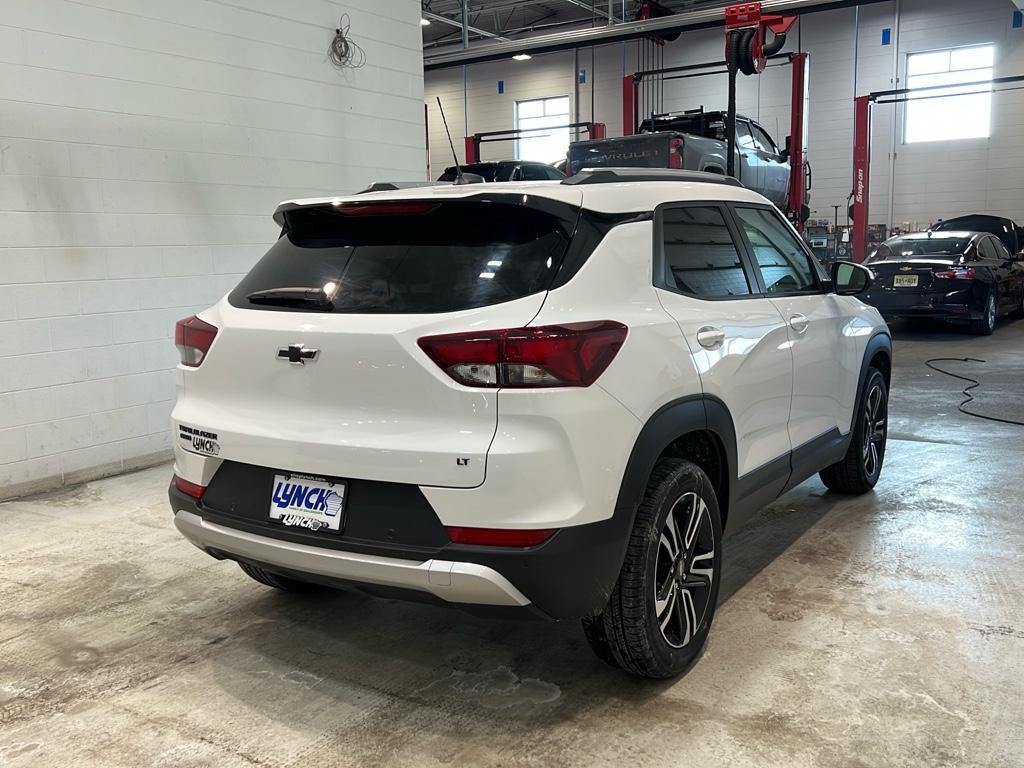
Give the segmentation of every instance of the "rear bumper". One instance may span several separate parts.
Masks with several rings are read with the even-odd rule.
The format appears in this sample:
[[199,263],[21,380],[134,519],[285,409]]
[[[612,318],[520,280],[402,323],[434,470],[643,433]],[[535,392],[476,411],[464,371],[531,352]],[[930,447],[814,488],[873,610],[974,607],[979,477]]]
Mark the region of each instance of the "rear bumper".
[[969,289],[947,293],[918,293],[912,294],[890,291],[873,291],[864,297],[865,302],[875,307],[886,318],[930,318],[966,321],[978,319],[984,316],[986,296],[975,296],[976,291]]
[[[185,538],[213,557],[253,563],[275,572],[324,584],[336,582],[392,597],[441,601],[482,613],[517,613],[523,618],[562,620],[594,615],[604,608],[623,562],[632,517],[618,514],[600,522],[562,528],[540,546],[525,548],[470,546],[450,543],[441,528],[443,541],[434,538],[432,525],[410,525],[408,517],[422,517],[427,511],[439,527],[431,510],[410,505],[407,496],[396,501],[403,508],[365,508],[362,522],[354,515],[344,536],[330,538],[304,530],[266,524],[260,511],[252,515],[240,507],[257,508],[239,494],[239,508],[230,513],[215,509],[180,492],[172,482],[168,492],[176,526]],[[369,526],[367,518],[386,518],[377,522],[381,534]]]
[[410,560],[327,549],[289,542],[249,533],[212,522],[193,512],[180,510],[175,513],[174,522],[180,533],[193,544],[204,551],[222,556],[235,557],[292,572],[308,573],[332,579],[426,592],[447,602],[519,607],[527,606],[531,602],[503,576],[489,567],[476,564],[435,559]]

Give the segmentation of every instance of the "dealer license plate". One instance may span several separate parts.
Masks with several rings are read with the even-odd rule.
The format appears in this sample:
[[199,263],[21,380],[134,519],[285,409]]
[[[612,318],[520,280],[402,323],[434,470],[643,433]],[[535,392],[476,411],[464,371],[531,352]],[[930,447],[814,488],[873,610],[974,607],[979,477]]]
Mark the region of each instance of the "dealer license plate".
[[341,531],[347,486],[345,482],[298,474],[274,474],[269,514],[271,519],[288,526],[305,528],[315,531],[323,530],[337,532]]
[[918,287],[918,275],[894,275],[893,282],[894,287]]

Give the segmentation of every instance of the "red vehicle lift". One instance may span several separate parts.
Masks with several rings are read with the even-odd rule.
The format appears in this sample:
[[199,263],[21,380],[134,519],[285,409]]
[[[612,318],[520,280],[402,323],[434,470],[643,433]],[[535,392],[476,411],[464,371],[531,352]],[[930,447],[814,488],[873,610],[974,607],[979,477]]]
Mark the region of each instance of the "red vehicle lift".
[[514,129],[484,132],[477,133],[465,137],[465,165],[480,162],[480,151],[482,143],[487,142],[515,140],[521,136],[540,133],[565,128],[586,130],[590,139],[602,139],[606,137],[606,128],[605,123],[585,122],[572,123],[532,129]]
[[[950,94],[922,95],[930,91],[950,90],[947,84],[909,89],[901,89],[873,92],[863,96],[855,97],[854,142],[853,164],[854,168],[852,202],[849,215],[852,221],[851,244],[851,254],[854,261],[861,262],[868,256],[868,242],[872,109],[875,104],[895,104],[915,100],[935,98],[949,98]],[[971,83],[963,84],[957,87],[977,87],[983,90],[955,94],[956,96],[1000,92],[995,86],[1019,83],[1024,81],[1024,75],[1000,77]],[[916,94],[909,99],[911,93]]]
[[[636,134],[639,124],[639,87],[646,76],[660,76],[664,79],[679,79],[715,74],[729,74],[727,143],[729,148],[727,174],[735,176],[735,146],[736,80],[738,71],[748,75],[763,73],[769,60],[785,59],[792,67],[789,154],[791,170],[786,212],[796,228],[802,231],[806,217],[807,125],[805,117],[808,95],[809,53],[778,54],[784,44],[786,33],[796,21],[796,16],[763,15],[759,1],[730,6],[725,9],[726,27],[726,61],[642,71],[625,76],[622,82],[623,136]],[[769,30],[775,35],[770,43],[765,41]]]

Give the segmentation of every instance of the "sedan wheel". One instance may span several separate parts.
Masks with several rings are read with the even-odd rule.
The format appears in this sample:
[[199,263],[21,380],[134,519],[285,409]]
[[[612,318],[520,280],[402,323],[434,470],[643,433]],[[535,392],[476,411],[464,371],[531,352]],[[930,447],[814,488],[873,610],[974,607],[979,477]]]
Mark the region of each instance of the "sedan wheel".
[[983,318],[971,322],[971,328],[974,333],[980,335],[992,335],[996,324],[997,306],[997,298],[994,288],[989,293],[986,303]]

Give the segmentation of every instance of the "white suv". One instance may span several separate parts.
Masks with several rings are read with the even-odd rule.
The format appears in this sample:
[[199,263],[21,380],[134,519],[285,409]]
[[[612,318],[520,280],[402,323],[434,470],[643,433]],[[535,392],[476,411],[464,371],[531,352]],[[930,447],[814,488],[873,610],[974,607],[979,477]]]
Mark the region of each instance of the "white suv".
[[870,271],[844,262],[826,276],[793,229],[767,200],[724,177],[678,171],[604,169],[557,182],[435,186],[284,203],[275,214],[282,236],[234,290],[214,307],[178,323],[177,403],[173,413],[176,460],[170,498],[176,526],[186,538],[214,557],[237,561],[248,575],[274,588],[356,587],[375,594],[441,601],[495,614],[523,612],[550,619],[582,618],[587,637],[600,657],[633,673],[657,678],[677,674],[694,659],[706,639],[721,578],[723,533],[816,472],[834,491],[859,493],[873,488],[883,464],[891,351],[890,333],[877,312],[852,296],[870,285]]

